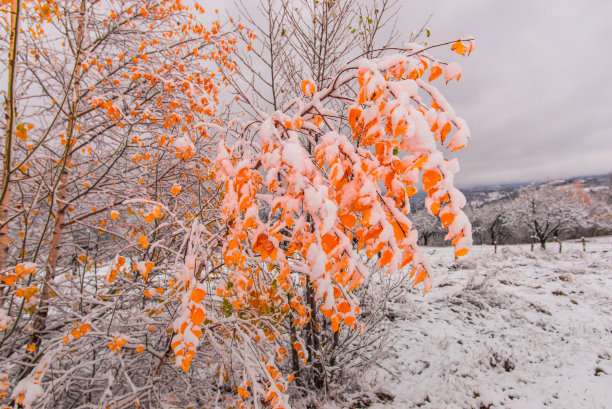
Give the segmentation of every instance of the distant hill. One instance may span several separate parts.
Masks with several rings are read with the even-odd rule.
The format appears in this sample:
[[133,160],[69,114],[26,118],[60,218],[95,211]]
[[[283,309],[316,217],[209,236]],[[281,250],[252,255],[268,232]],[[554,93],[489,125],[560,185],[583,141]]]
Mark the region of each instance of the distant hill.
[[[531,185],[539,186],[546,185],[551,185],[560,187],[572,185],[578,181],[590,193],[594,193],[601,189],[612,188],[612,175],[606,174],[601,175],[596,175],[580,176],[568,178],[534,182],[514,183],[510,183],[491,185],[484,185],[468,188],[459,188],[466,197],[467,202],[472,206],[477,207],[500,200],[511,199],[517,197],[520,188]],[[411,200],[415,209],[422,208],[424,199],[426,194],[420,190]]]
[[594,193],[599,190],[612,187],[612,177],[607,174],[603,175],[592,175],[527,183],[514,183],[485,186],[480,186],[461,190],[470,204],[477,207],[481,205],[499,200],[510,199],[517,197],[520,188],[526,186],[533,185],[537,186],[550,185],[559,187],[571,185],[578,182],[590,193]]

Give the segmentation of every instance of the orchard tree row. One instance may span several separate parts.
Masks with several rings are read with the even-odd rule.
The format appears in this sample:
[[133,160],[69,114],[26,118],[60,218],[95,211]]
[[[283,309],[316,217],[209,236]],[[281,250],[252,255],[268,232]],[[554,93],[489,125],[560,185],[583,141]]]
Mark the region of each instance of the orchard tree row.
[[[538,243],[542,249],[546,249],[546,244],[554,240],[575,239],[608,234],[612,234],[612,183],[590,194],[579,182],[568,186],[555,186],[551,184],[535,185],[521,188],[514,194],[482,204],[468,203],[465,209],[472,224],[474,238],[478,244],[489,244]],[[420,210],[415,213],[413,220],[420,235],[421,242],[426,245],[441,244],[444,233],[435,220],[426,210]]]

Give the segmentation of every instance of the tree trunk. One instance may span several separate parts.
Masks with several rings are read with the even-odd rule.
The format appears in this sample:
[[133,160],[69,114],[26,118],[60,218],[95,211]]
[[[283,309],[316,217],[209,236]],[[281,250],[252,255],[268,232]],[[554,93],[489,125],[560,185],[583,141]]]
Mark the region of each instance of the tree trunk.
[[32,341],[38,347],[45,329],[48,312],[48,301],[51,296],[50,286],[53,282],[56,272],[62,242],[63,226],[68,206],[66,202],[68,185],[68,169],[67,165],[71,160],[71,151],[74,132],[76,126],[79,95],[79,88],[81,72],[81,49],[84,29],[85,9],[85,0],[81,0],[76,40],[77,46],[75,60],[75,68],[73,88],[73,96],[70,108],[66,136],[66,144],[61,166],[62,168],[57,186],[58,190],[56,198],[57,205],[54,225],[50,241],[50,248],[46,265],[44,284],[40,299],[39,307],[34,318],[34,333]]
[[309,344],[309,361],[311,362],[313,371],[313,383],[317,389],[322,389],[325,384],[325,376],[322,362],[320,338],[320,329],[317,320],[317,308],[314,289],[308,277],[306,286],[307,294],[307,301],[311,310],[311,316],[307,327],[309,332],[307,339]]
[[12,0],[11,4],[10,19],[10,33],[8,63],[8,72],[5,113],[6,120],[5,141],[5,147],[2,180],[2,190],[0,193],[0,271],[5,270],[7,266],[8,251],[9,247],[8,224],[11,190],[10,175],[13,135],[15,115],[14,84],[17,46],[19,29],[20,0]]
[[300,366],[298,354],[296,350],[293,345],[297,340],[297,335],[295,326],[293,322],[293,318],[290,314],[288,318],[289,319],[290,333],[290,344],[291,356],[292,368],[295,378],[296,385],[300,387],[304,385],[301,372],[300,371]]

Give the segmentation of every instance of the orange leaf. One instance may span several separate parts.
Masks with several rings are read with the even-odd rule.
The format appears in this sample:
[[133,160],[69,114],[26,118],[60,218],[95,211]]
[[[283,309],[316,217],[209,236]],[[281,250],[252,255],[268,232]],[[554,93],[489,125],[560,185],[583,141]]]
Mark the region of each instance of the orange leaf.
[[191,300],[197,303],[200,303],[204,298],[206,294],[206,293],[204,290],[197,288],[191,292],[191,297],[190,295]]
[[343,314],[349,313],[351,309],[349,303],[345,301],[342,301],[338,306],[338,311],[342,313]]
[[393,257],[393,253],[389,250],[388,250],[386,251],[385,251],[379,261],[379,263],[380,267],[384,267],[386,265],[391,261]]
[[444,214],[440,216],[442,223],[443,227],[445,228],[449,226],[453,221],[455,218],[455,214],[453,213],[447,212],[449,213],[444,213]]
[[321,238],[322,247],[325,253],[329,254],[337,245],[339,241],[338,237],[334,234],[328,233]]
[[147,274],[154,268],[155,264],[152,262],[147,262],[146,264],[145,262],[145,267]]
[[138,240],[138,244],[139,244],[145,249],[149,247],[149,244],[146,236],[141,234]]
[[8,286],[12,286],[18,279],[18,276],[14,274],[9,275],[4,277],[2,277],[2,281]]
[[294,220],[292,216],[291,215],[287,215],[285,219],[285,222],[288,228],[291,228],[293,226],[294,222]]
[[357,108],[354,107],[349,110],[349,123],[353,131],[356,132],[356,124],[362,113],[361,109]]
[[437,171],[432,169],[428,169],[423,173],[422,180],[424,188],[424,191],[428,191],[432,188],[441,180],[441,176],[439,172]]
[[441,140],[443,144],[444,142],[446,137],[450,131],[451,130],[451,126],[450,122],[448,122],[442,127],[441,134]]
[[378,224],[373,227],[369,229],[364,238],[365,243],[375,239],[379,236],[383,229],[382,228],[379,224]]
[[397,125],[394,132],[394,136],[396,137],[401,135],[405,133],[408,128],[408,124],[404,120],[400,120]]
[[348,228],[352,228],[355,224],[357,220],[355,216],[352,214],[347,214],[340,217],[342,224]]
[[79,329],[80,333],[83,335],[84,335],[91,329],[91,325],[89,324],[83,324]]
[[441,205],[440,204],[440,203],[435,202],[431,204],[431,211],[434,216],[437,216],[440,210]]
[[413,287],[417,285],[424,280],[427,276],[427,272],[422,268],[420,268],[413,283]]
[[118,272],[116,269],[112,269],[109,273],[107,277],[106,278],[109,283],[112,283],[115,279],[118,273]]
[[196,326],[200,326],[203,321],[205,316],[204,311],[200,308],[195,308],[191,315],[191,320]]
[[443,71],[441,67],[437,65],[433,66],[432,66],[430,74],[428,79],[430,82],[434,80],[439,77],[442,73]]
[[278,252],[278,250],[275,246],[269,253],[269,255],[272,263],[273,262],[276,260]]
[[301,88],[305,96],[310,97],[316,92],[316,87],[314,83],[312,81],[308,80],[303,80],[301,84]]
[[464,248],[460,249],[455,252],[455,256],[458,257],[464,256],[464,255],[468,254],[469,250],[467,248]]
[[15,131],[15,135],[16,137],[24,142],[26,142],[27,138],[27,130],[25,124],[18,124]]
[[456,52],[461,55],[465,55],[468,50],[466,46],[460,41],[456,41],[451,47],[451,51],[452,50]]

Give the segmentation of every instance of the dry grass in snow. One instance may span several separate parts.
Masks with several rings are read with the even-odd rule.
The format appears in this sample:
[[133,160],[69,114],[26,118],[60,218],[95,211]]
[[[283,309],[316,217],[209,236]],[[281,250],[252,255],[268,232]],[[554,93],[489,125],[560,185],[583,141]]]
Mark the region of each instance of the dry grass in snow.
[[374,371],[366,375],[363,388],[368,393],[354,394],[347,406],[353,408],[517,408],[612,408],[612,237],[588,239],[586,253],[579,242],[565,242],[563,254],[559,254],[557,245],[552,242],[547,250],[530,251],[529,246],[500,246],[496,255],[491,246],[475,246],[467,257],[454,262],[451,248],[426,248],[435,273],[434,288],[425,298],[407,286],[405,293],[391,303],[387,315],[391,346]]

